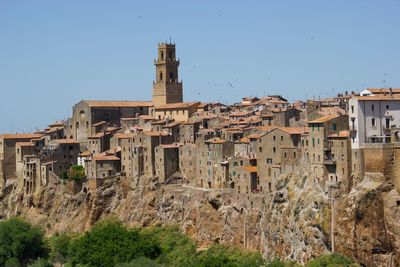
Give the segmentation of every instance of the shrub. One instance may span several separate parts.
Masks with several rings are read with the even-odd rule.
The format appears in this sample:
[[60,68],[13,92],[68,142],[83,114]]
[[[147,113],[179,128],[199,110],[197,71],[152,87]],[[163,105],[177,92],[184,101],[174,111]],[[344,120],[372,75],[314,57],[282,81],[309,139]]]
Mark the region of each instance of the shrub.
[[68,253],[69,247],[71,243],[72,238],[69,235],[65,234],[57,234],[55,235],[49,239],[50,251],[50,259],[52,262],[59,263],[63,263],[67,262],[68,258]]
[[79,263],[88,266],[114,266],[118,263],[122,263],[129,262],[136,258],[143,256],[152,259],[156,258],[160,255],[161,250],[155,239],[150,237],[144,238],[141,237],[138,230],[129,230],[124,227],[118,222],[109,220],[98,223],[94,226],[91,231],[86,233],[80,237],[74,239],[69,247],[69,254],[72,264],[76,264]]
[[350,260],[345,257],[341,255],[337,254],[333,254],[320,256],[310,261],[307,265],[307,267],[323,267],[350,266],[354,266]]
[[80,181],[86,178],[85,171],[84,167],[80,165],[74,165],[70,167],[68,171],[68,179],[75,181]]
[[2,222],[0,222],[0,266],[17,266],[21,265],[24,266],[32,260],[39,258],[47,257],[48,251],[43,237],[43,233],[38,227],[33,227],[28,223],[19,218],[12,218]]

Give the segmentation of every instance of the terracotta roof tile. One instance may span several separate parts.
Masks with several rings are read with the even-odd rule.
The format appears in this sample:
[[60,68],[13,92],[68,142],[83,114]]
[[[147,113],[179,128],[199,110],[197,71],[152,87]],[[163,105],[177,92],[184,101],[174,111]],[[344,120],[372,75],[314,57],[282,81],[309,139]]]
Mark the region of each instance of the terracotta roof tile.
[[28,133],[30,134],[24,134],[21,133],[17,134],[4,134],[0,135],[0,138],[7,139],[30,139],[39,138],[43,136],[40,134],[34,134]]
[[244,170],[252,173],[257,172],[257,166],[243,166],[242,169],[244,169]]
[[311,121],[309,121],[307,122],[312,124],[315,123],[323,123],[339,117],[341,115],[335,114],[331,115],[329,115],[318,118]]

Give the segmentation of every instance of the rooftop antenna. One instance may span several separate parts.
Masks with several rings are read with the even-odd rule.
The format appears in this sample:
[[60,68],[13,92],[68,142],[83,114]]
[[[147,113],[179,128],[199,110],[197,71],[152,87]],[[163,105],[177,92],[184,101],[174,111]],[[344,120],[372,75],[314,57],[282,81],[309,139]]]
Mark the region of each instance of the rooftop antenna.
[[172,40],[170,36],[169,38],[170,42],[170,44],[172,44]]

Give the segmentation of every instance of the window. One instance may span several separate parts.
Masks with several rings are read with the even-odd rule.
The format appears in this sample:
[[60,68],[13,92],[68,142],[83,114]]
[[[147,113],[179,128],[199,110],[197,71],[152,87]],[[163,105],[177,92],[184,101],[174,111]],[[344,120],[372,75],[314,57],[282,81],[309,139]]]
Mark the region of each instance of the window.
[[267,164],[272,164],[272,159],[271,158],[267,158]]
[[351,105],[351,112],[354,113],[354,105]]
[[169,77],[170,81],[173,81],[173,73],[171,71]]
[[283,136],[282,135],[280,139],[281,139],[282,142],[283,140]]
[[262,150],[262,147],[259,147],[259,151],[261,154]]
[[373,103],[371,107],[372,111],[374,111],[374,107]]
[[376,126],[375,123],[375,118],[372,118],[371,123],[371,124],[373,127]]
[[337,129],[337,125],[335,122],[332,126],[332,130],[336,131]]
[[389,105],[386,105],[386,109],[389,110]]
[[161,71],[159,75],[159,80],[162,81],[163,81],[163,74]]
[[161,52],[161,60],[164,60],[164,52]]
[[273,147],[273,153],[276,153],[276,147]]

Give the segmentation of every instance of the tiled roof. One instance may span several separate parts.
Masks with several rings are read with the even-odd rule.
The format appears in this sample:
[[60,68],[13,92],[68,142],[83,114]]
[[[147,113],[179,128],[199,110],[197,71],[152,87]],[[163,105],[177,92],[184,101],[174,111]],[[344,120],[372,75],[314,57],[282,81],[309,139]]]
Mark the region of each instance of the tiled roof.
[[[388,94],[390,93],[390,89],[388,88],[368,88],[367,90],[374,94]],[[400,88],[392,88],[392,93],[397,94],[399,94],[400,92]]]
[[293,135],[298,134],[302,134],[309,131],[309,128],[307,127],[276,127],[279,129],[289,134]]
[[334,137],[338,138],[343,137],[343,138],[345,137],[349,137],[350,135],[350,131],[346,130],[342,130],[344,131],[340,131],[337,133],[332,134],[327,137],[332,138],[336,138]]
[[169,133],[158,131],[143,131],[144,136],[145,135],[154,137],[155,136],[168,136],[169,134]]
[[325,116],[312,120],[313,121],[308,121],[308,123],[323,123],[339,117],[341,115],[335,114],[331,115]]
[[94,127],[102,125],[108,123],[105,121],[101,121],[99,122],[98,122],[94,124],[92,124],[92,127]]
[[0,138],[7,139],[30,139],[39,138],[43,136],[40,134],[34,134],[28,133],[30,134],[25,134],[19,133],[21,134],[4,134],[0,135]]
[[244,170],[252,173],[257,172],[257,166],[243,166],[242,169],[244,169]]
[[149,107],[153,106],[152,102],[150,101],[112,101],[92,100],[85,100],[83,101],[91,107]]
[[220,138],[213,138],[205,141],[206,143],[217,144],[223,144],[227,142],[228,142],[228,140]]
[[354,97],[358,100],[365,101],[371,100],[369,101],[399,101],[400,99],[400,95],[398,94],[394,94],[391,96],[388,94],[384,95],[380,94],[376,95],[370,96],[358,96]]
[[172,148],[178,148],[182,146],[184,144],[177,143],[173,143],[175,144],[163,144],[159,145],[163,148],[167,148],[165,149]]
[[265,134],[258,134],[255,133],[248,135],[247,138],[252,139],[258,139],[264,135]]
[[155,118],[153,116],[149,115],[140,115],[139,118],[145,120],[154,120]]
[[121,159],[117,157],[112,155],[94,155],[93,158],[93,160],[98,161],[118,161]]
[[85,151],[79,154],[80,157],[87,157],[91,156],[91,152],[88,150],[86,151]]
[[131,134],[119,133],[117,134],[115,134],[114,137],[120,139],[128,139],[133,137],[135,136]]

